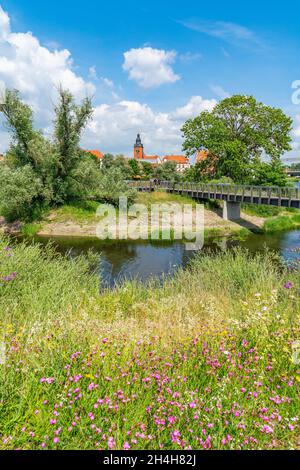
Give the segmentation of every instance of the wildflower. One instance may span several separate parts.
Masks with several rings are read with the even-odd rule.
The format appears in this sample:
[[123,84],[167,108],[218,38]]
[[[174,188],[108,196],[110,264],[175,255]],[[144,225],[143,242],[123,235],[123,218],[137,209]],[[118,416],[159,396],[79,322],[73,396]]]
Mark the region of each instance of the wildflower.
[[171,434],[172,442],[179,443],[179,438],[181,435],[181,434],[178,430],[174,430]]
[[125,450],[129,450],[130,448],[130,446],[128,442],[125,442],[123,446],[124,451]]
[[40,383],[45,383],[45,382],[49,384],[52,384],[53,383],[55,379],[51,377],[47,378],[44,377],[40,379]]
[[175,416],[169,416],[168,419],[169,423],[172,424],[175,422],[176,418]]
[[56,437],[53,439],[53,443],[57,444],[58,442],[59,444],[60,439],[57,437]]
[[16,277],[17,273],[15,272],[14,272],[9,275],[5,276],[1,278],[0,279],[1,280],[5,282],[9,282],[14,280]]
[[115,446],[115,442],[113,438],[114,437],[109,437],[108,440],[108,446],[111,451]]
[[262,432],[269,434],[271,434],[275,431],[274,430],[271,426],[267,425],[264,425],[262,429]]
[[293,286],[293,282],[292,281],[288,281],[284,286],[285,289],[291,289]]

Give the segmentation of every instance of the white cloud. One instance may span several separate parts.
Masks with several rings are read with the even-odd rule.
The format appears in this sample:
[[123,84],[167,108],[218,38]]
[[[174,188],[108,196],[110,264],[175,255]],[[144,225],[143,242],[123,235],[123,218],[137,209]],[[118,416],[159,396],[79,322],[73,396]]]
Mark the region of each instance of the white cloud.
[[[30,33],[15,33],[10,30],[9,16],[0,8],[0,91],[6,87],[19,89],[23,99],[33,106],[39,127],[44,129],[45,135],[51,135],[53,112],[53,104],[56,100],[57,92],[56,88],[60,83],[67,88],[79,99],[88,94],[96,93],[99,99],[101,88],[105,85],[107,99],[114,98],[112,103],[106,102],[95,107],[94,119],[90,123],[82,140],[83,148],[98,148],[102,151],[132,155],[132,146],[137,132],[141,132],[147,154],[166,154],[180,151],[182,141],[180,129],[185,120],[198,114],[205,109],[211,110],[216,100],[206,100],[199,96],[192,96],[187,103],[168,112],[156,111],[147,104],[120,99],[112,81],[107,78],[99,76],[95,67],[90,68],[89,73],[96,81],[97,86],[76,74],[74,70],[70,52],[66,50],[51,51],[40,44],[39,40]],[[178,80],[170,65],[174,61],[176,53],[172,51],[163,51],[145,47],[144,49],[128,51],[125,61],[136,80],[144,87],[153,86]],[[5,151],[8,145],[9,137],[0,126],[0,151]],[[138,58],[144,55],[145,62]],[[141,73],[144,64],[144,74]],[[136,57],[134,51],[138,51]]]
[[91,66],[89,69],[89,78],[94,79],[92,80],[97,80],[98,78],[96,68],[95,66]]
[[222,86],[218,85],[210,85],[211,90],[213,91],[218,98],[223,99],[230,97],[230,93],[225,90],[224,89]]
[[194,53],[189,51],[185,53],[179,55],[179,59],[183,62],[185,63],[194,61],[202,59],[202,57],[203,57],[201,53]]
[[101,79],[105,85],[109,87],[109,88],[113,88],[114,86],[114,82],[111,80],[105,77],[101,77]]
[[6,12],[5,13],[1,6],[0,5],[0,39],[6,38],[10,31],[10,21],[9,17]]
[[123,69],[129,73],[129,78],[137,82],[138,85],[144,88],[154,88],[166,83],[174,83],[181,78],[173,72],[171,65],[175,60],[176,56],[176,51],[167,51],[160,49],[154,49],[151,47],[142,47],[144,48],[131,49],[124,53],[124,58]]
[[214,100],[206,100],[199,96],[194,96],[185,105],[170,112],[156,112],[150,106],[134,101],[120,101],[114,104],[103,104],[96,107],[93,120],[89,125],[83,139],[83,144],[88,147],[92,141],[96,147],[105,152],[119,153],[121,152],[128,156],[132,155],[132,148],[137,132],[141,132],[146,154],[163,154],[180,152],[182,141],[180,129],[185,120],[195,116],[204,110],[211,110],[217,102]]
[[23,33],[15,33],[11,31],[9,17],[0,6],[0,82],[9,88],[14,88],[19,90],[24,100],[32,106],[37,116],[38,126],[45,126],[51,118],[52,109],[57,93],[57,88],[60,84],[69,89],[78,99],[95,92],[95,88],[93,84],[86,81],[74,72],[73,67],[73,63],[70,52],[67,49],[51,51],[47,48],[42,46],[37,38],[33,36],[31,32]]
[[208,21],[196,18],[177,22],[189,29],[203,33],[213,37],[219,38],[228,43],[236,46],[253,47],[261,49],[265,49],[266,45],[262,39],[253,31],[246,27],[235,23],[222,21]]

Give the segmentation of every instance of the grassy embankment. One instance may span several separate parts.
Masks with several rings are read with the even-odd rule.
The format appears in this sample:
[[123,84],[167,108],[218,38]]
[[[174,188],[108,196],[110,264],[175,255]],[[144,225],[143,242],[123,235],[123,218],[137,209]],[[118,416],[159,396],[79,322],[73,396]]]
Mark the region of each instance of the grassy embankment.
[[1,282],[0,291],[1,331],[6,351],[6,363],[0,366],[0,448],[5,449],[154,449],[211,449],[246,449],[299,448],[299,397],[300,365],[292,363],[292,345],[300,335],[299,272],[288,272],[268,253],[251,257],[244,251],[226,252],[216,257],[198,256],[187,271],[178,273],[162,287],[129,283],[113,291],[98,292],[98,277],[90,273],[88,263],[82,258],[71,261],[55,254],[49,247],[45,253],[36,245],[28,246],[21,244],[10,250],[7,240],[0,243]]
[[[68,223],[77,225],[81,231],[81,235],[85,237],[85,232],[89,227],[97,224],[98,220],[96,216],[96,211],[100,203],[95,201],[85,201],[83,202],[75,202],[72,204],[63,206],[53,210],[49,213],[45,214],[42,219],[36,222],[24,224],[22,228],[22,233],[28,236],[32,236],[51,224],[57,224],[58,228],[60,224]],[[280,208],[266,205],[242,204],[242,212],[251,216],[266,219],[262,228],[257,227],[257,231],[272,232],[295,229],[300,227],[300,217],[299,210],[291,208]],[[138,193],[136,202],[140,204],[145,204],[150,209],[151,204],[160,204],[164,203],[169,204],[176,203],[181,205],[191,203],[195,205],[195,201],[188,197],[184,196],[170,194],[163,191],[157,191],[152,193]],[[239,228],[235,223],[230,225],[221,219],[215,220],[209,222],[205,229],[205,237],[223,235],[227,235],[234,232],[237,236]],[[206,214],[206,220],[220,204],[216,201],[209,201],[205,204]],[[248,230],[240,227],[241,235],[244,235]]]
[[[96,211],[101,203],[94,201],[87,201],[85,202],[75,202],[72,204],[63,206],[46,213],[38,222],[24,224],[22,228],[22,234],[30,236],[34,235],[41,231],[45,233],[62,235],[61,230],[68,226],[66,235],[89,236],[95,232],[95,227],[99,220],[96,215]],[[205,205],[205,236],[235,234],[247,232],[247,229],[239,227],[239,225],[230,223],[215,214],[215,210],[218,205],[213,201],[208,201]],[[178,195],[170,194],[164,191],[158,191],[151,193],[138,193],[136,202],[139,204],[144,204],[148,209],[150,217],[152,204],[164,204],[168,205],[177,204],[181,205],[188,204],[196,205],[196,201],[188,197]]]
[[292,230],[300,227],[300,211],[295,208],[286,208],[264,205],[246,204],[242,204],[242,210],[247,214],[255,216],[262,217],[266,219],[263,227],[263,232],[273,232],[287,230]]

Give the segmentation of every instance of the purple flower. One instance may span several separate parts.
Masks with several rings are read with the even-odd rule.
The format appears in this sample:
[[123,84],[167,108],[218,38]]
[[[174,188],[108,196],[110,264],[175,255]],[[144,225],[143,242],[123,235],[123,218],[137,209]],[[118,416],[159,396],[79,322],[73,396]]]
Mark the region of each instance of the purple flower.
[[292,281],[288,281],[284,286],[285,289],[291,289],[293,286],[293,282]]
[[8,282],[9,282],[15,279],[17,274],[18,273],[14,272],[9,275],[5,276],[1,278],[1,281]]

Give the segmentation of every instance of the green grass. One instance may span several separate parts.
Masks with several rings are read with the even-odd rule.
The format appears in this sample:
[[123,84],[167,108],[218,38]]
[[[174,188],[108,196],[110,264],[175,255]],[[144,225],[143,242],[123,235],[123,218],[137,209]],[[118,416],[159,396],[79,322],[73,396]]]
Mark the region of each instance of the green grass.
[[21,226],[21,234],[27,237],[32,237],[38,233],[42,227],[43,224],[41,222],[39,223],[27,223]]
[[263,229],[266,232],[272,232],[296,229],[300,227],[300,214],[296,214],[294,215],[283,215],[273,218],[271,218],[265,221]]
[[[299,438],[299,366],[292,362],[292,345],[300,335],[299,272],[287,272],[276,256],[268,252],[251,256],[241,249],[213,256],[198,254],[187,271],[181,270],[161,287],[154,281],[149,286],[130,282],[115,290],[99,293],[97,277],[90,270],[90,263],[82,257],[72,261],[56,254],[51,247],[46,248],[22,243],[10,250],[6,248],[9,240],[1,240],[0,245],[1,277],[17,273],[10,281],[2,280],[0,286],[1,333],[6,346],[6,364],[0,366],[0,449],[106,449],[110,448],[155,449],[211,448],[216,449],[245,449],[296,448]],[[290,289],[283,288],[288,279],[293,283]]]
[[149,207],[151,204],[168,203],[177,203],[181,205],[184,204],[191,204],[194,206],[196,205],[196,201],[191,198],[187,196],[183,196],[176,194],[169,193],[165,191],[156,191],[152,192],[140,192],[138,193],[136,202],[140,204],[144,204]]
[[250,215],[266,218],[273,217],[281,214],[283,215],[287,213],[297,213],[299,209],[293,208],[287,208],[279,207],[268,205],[260,204],[262,205],[256,204],[251,204],[245,203],[241,205],[241,207],[242,211]]
[[65,205],[58,208],[54,211],[55,217],[55,221],[61,221],[70,220],[79,223],[83,223],[94,222],[97,220],[96,215],[96,211],[101,203],[94,201],[78,201],[80,202],[75,202],[71,204]]

